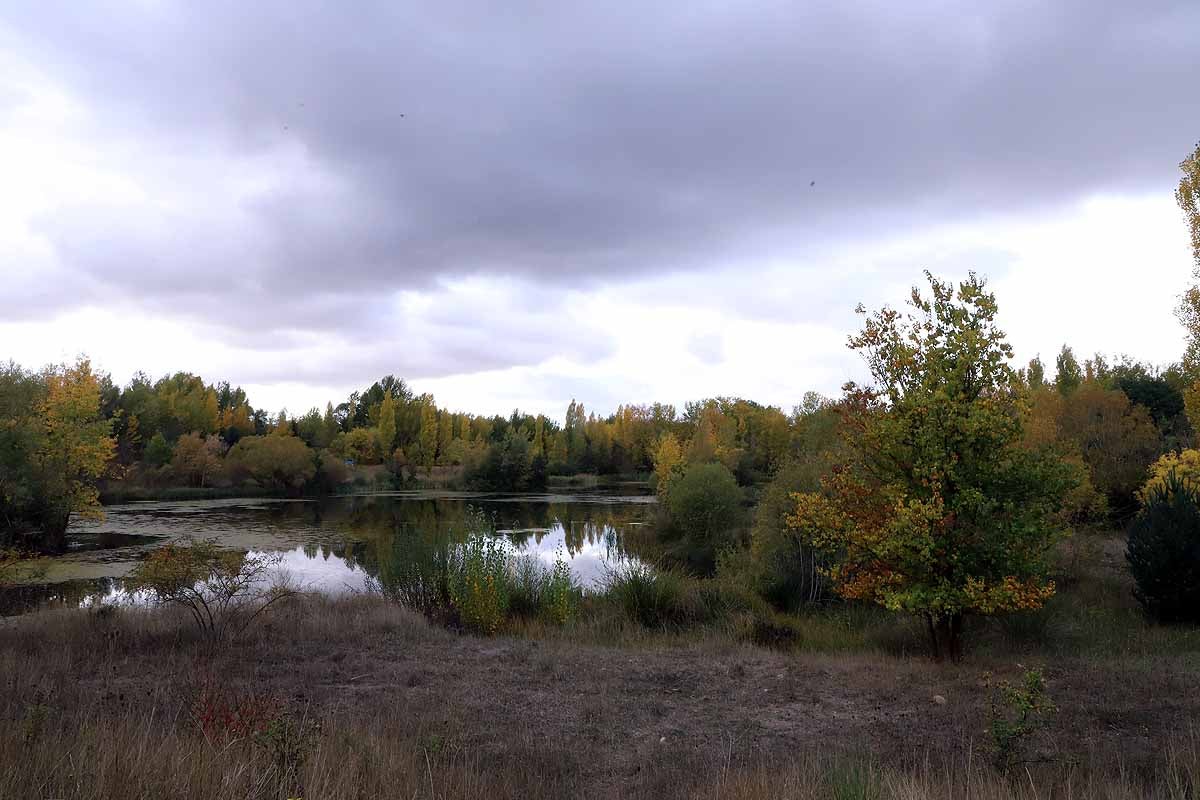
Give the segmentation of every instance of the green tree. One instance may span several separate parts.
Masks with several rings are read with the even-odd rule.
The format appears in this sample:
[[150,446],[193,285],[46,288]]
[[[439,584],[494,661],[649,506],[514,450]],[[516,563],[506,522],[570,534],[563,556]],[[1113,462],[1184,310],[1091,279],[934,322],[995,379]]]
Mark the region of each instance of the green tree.
[[1071,393],[1081,385],[1083,380],[1083,372],[1070,347],[1064,344],[1056,360],[1056,370],[1055,385],[1059,392],[1065,396]]
[[438,415],[438,424],[437,453],[438,463],[445,463],[447,452],[453,439],[453,414],[447,411],[441,411]]
[[891,610],[913,612],[926,618],[934,657],[960,658],[963,619],[966,614],[990,614],[1036,608],[1054,593],[1046,559],[1060,532],[1052,519],[1071,483],[1071,471],[1050,450],[1027,447],[1024,441],[1025,389],[1010,367],[1011,349],[996,322],[996,300],[974,274],[956,287],[928,276],[930,296],[914,288],[909,315],[887,308],[867,316],[863,331],[849,343],[865,356],[874,386],[846,385],[846,462],[826,477],[822,493],[799,494],[789,524],[834,559],[828,575],[841,596],[877,603]]
[[438,419],[436,407],[431,397],[422,405],[420,420],[419,441],[420,463],[425,467],[427,474],[431,471],[436,459],[438,438]]
[[585,435],[585,412],[583,404],[572,399],[567,410],[564,428],[566,451],[566,460],[570,468],[574,470],[580,469],[586,460],[587,441]]
[[710,462],[692,464],[676,479],[671,482],[664,498],[672,528],[682,534],[687,548],[685,555],[688,561],[705,571],[712,571],[718,553],[735,542],[735,526],[738,520],[742,493],[731,471],[721,463]]
[[35,471],[34,454],[40,445],[43,427],[36,411],[44,401],[46,386],[42,376],[25,370],[14,363],[0,366],[0,548],[13,544],[17,537],[27,535],[36,529],[39,488]]
[[1196,483],[1172,470],[1157,481],[1148,484],[1144,495],[1145,505],[1129,528],[1126,558],[1135,582],[1134,595],[1148,613],[1164,622],[1200,622],[1200,497]]
[[332,403],[327,403],[325,413],[322,420],[323,436],[324,446],[328,447],[341,430],[336,418]]
[[318,409],[314,407],[298,418],[295,423],[296,435],[310,446],[315,448],[324,447],[327,443],[323,441],[323,432],[321,415]]
[[1029,363],[1026,373],[1026,380],[1029,387],[1035,390],[1042,388],[1045,384],[1045,370],[1044,365],[1039,356],[1035,356]]
[[523,435],[510,429],[502,440],[489,445],[478,466],[466,471],[465,478],[469,484],[478,488],[495,491],[520,491],[544,487],[546,476],[534,474],[529,442]]
[[151,437],[145,448],[143,459],[143,463],[151,467],[163,467],[171,461],[173,454],[173,448],[160,430]]
[[1162,438],[1148,410],[1132,404],[1121,390],[1106,389],[1093,381],[1087,381],[1065,399],[1059,420],[1061,437],[1074,443],[1087,466],[1095,488],[1104,494],[1113,510],[1131,512],[1137,507],[1133,496],[1146,478],[1147,468],[1161,453]]
[[363,428],[356,428],[336,437],[330,448],[343,457],[361,465],[372,465],[380,463],[383,455],[380,449],[380,441],[375,429]]
[[826,582],[821,572],[822,559],[810,542],[787,524],[787,518],[794,511],[796,493],[819,491],[821,477],[830,467],[828,454],[811,454],[805,459],[783,465],[764,490],[754,510],[754,523],[751,531],[750,552],[751,580],[757,592],[782,610],[795,611],[820,599]]
[[384,455],[391,454],[395,446],[396,434],[397,433],[395,404],[391,393],[385,393],[379,408],[379,418],[378,427],[381,450]]

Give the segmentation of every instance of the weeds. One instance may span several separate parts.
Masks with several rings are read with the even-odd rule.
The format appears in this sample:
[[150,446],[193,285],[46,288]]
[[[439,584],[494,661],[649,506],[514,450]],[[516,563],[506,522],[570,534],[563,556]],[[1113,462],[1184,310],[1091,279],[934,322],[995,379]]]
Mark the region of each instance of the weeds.
[[268,721],[263,729],[254,734],[253,741],[267,756],[275,769],[280,783],[286,787],[296,786],[296,795],[303,794],[302,770],[307,757],[320,745],[321,725],[306,716],[298,718],[285,714],[274,717]]
[[678,625],[696,619],[696,609],[687,596],[687,578],[681,573],[668,569],[656,570],[644,564],[632,563],[610,571],[605,577],[603,584],[603,595],[617,604],[629,619],[649,628],[660,628]]
[[197,729],[209,744],[218,748],[227,747],[230,743],[253,737],[266,731],[270,724],[282,713],[282,701],[274,695],[253,692],[240,695],[235,695],[210,674],[206,674],[192,690],[192,698],[187,704],[189,713]]
[[542,593],[542,603],[543,615],[551,624],[564,625],[576,617],[578,613],[580,593],[569,567],[560,554],[546,576]]
[[581,592],[560,550],[552,567],[546,568],[539,558],[533,555],[520,555],[511,560],[508,578],[509,582],[510,613],[514,616],[529,619],[540,619],[552,625],[565,625],[579,615]]
[[40,740],[45,729],[50,710],[48,702],[48,694],[45,690],[38,688],[34,693],[32,701],[26,706],[24,715],[21,724],[21,738],[24,745],[31,746]]
[[461,623],[474,632],[490,635],[498,631],[507,614],[509,602],[509,554],[502,543],[489,536],[475,536],[453,553],[450,564],[448,585],[450,601]]
[[995,681],[990,674],[985,675],[985,685],[989,692],[989,731],[995,751],[995,765],[1001,772],[1007,772],[1019,764],[1027,763],[1032,760],[1028,750],[1037,734],[1048,726],[1050,717],[1058,710],[1047,694],[1044,677],[1040,669],[1025,669],[1019,683],[1015,684],[1003,680]]

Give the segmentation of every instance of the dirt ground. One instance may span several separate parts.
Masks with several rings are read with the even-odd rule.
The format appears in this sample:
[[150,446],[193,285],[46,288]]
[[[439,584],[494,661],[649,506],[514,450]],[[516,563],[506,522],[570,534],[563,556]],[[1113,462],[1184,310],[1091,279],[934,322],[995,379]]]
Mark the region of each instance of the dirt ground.
[[[971,662],[956,666],[878,655],[797,655],[721,640],[688,643],[654,642],[633,649],[502,637],[485,639],[451,633],[381,602],[345,601],[300,606],[268,622],[247,641],[215,652],[180,635],[178,625],[161,621],[95,621],[85,612],[59,612],[51,625],[24,619],[0,628],[0,643],[7,649],[10,700],[32,688],[15,684],[34,662],[40,665],[36,684],[64,708],[121,709],[131,703],[183,696],[200,675],[216,676],[229,693],[278,696],[294,711],[332,720],[401,719],[418,731],[429,749],[466,748],[499,760],[512,756],[517,738],[525,751],[552,751],[590,787],[618,792],[633,787],[654,795],[656,782],[688,780],[723,769],[807,753],[867,755],[889,764],[916,763],[935,755],[974,753],[987,757],[985,671],[1016,677],[1017,664]],[[1062,661],[1044,665],[1050,693],[1060,710],[1041,746],[1050,756],[1107,760],[1119,756],[1133,769],[1152,764],[1164,740],[1200,721],[1200,677],[1177,660],[1145,658],[1123,662]]]

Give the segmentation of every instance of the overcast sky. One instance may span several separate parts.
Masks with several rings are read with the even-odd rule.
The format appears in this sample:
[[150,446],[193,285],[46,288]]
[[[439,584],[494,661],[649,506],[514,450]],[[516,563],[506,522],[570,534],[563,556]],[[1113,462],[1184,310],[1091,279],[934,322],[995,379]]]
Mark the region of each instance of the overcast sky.
[[1182,352],[1182,332],[1170,313],[1192,267],[1186,231],[1172,195],[1180,163],[1200,138],[1200,2],[930,2],[426,3],[192,2],[46,3],[29,1],[0,7],[0,355],[34,367],[84,354],[122,383],[138,368],[156,376],[180,369],[246,386],[255,405],[301,412],[393,372],[453,409],[506,413],[515,406],[560,417],[572,396],[605,413],[621,402],[671,402],[729,393],[791,408],[809,388],[829,394],[864,368],[844,343],[856,327],[855,304],[899,304],[925,268],[950,279],[973,269],[989,277],[1018,357],[1052,359],[1061,344],[1166,363]]

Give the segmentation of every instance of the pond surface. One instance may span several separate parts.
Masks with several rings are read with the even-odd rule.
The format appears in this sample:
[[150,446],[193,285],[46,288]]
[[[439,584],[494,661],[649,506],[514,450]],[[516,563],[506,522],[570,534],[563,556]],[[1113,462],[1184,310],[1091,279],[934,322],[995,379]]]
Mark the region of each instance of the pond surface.
[[610,568],[635,560],[639,547],[653,540],[654,495],[608,494],[486,494],[442,491],[416,491],[303,500],[251,499],[143,502],[105,507],[104,521],[72,523],[69,553],[40,561],[41,574],[36,582],[0,592],[0,613],[13,614],[48,605],[88,604],[122,595],[121,579],[154,548],[179,539],[214,539],[230,549],[280,554],[281,566],[292,583],[308,590],[336,593],[360,591],[394,571],[397,564],[423,545],[439,540],[462,541],[480,511],[490,519],[497,535],[505,538],[517,553],[534,556],[550,564],[562,557],[584,588],[594,587]]

